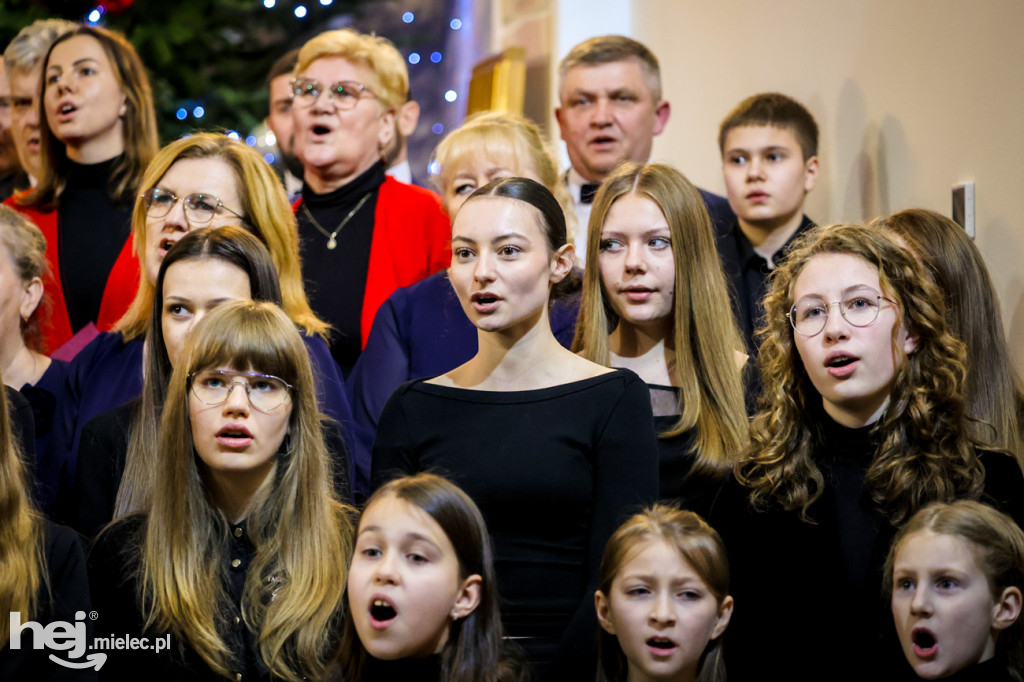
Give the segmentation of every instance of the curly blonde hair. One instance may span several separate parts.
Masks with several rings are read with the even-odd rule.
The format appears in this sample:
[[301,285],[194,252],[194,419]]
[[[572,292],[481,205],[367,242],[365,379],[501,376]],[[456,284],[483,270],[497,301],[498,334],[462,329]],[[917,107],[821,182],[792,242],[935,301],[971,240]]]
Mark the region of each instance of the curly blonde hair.
[[[897,322],[893,327],[893,348],[898,360],[887,406],[873,428],[879,444],[866,474],[864,486],[873,503],[896,525],[929,502],[979,497],[985,473],[966,428],[964,387],[966,378],[965,347],[946,330],[944,296],[914,257],[880,231],[859,225],[833,225],[808,232],[797,242],[783,265],[773,273],[765,303],[765,324],[757,333],[761,341],[759,364],[765,386],[751,430],[751,448],[734,469],[738,480],[750,489],[750,499],[755,508],[779,506],[786,510],[799,510],[801,519],[813,523],[808,509],[821,495],[826,482],[812,455],[824,436],[819,418],[821,397],[812,384],[794,345],[793,331],[785,316],[791,307],[794,284],[808,262],[820,254],[840,253],[860,257],[877,268],[883,295],[895,302]],[[916,339],[916,349],[908,355],[895,339],[902,327]]]

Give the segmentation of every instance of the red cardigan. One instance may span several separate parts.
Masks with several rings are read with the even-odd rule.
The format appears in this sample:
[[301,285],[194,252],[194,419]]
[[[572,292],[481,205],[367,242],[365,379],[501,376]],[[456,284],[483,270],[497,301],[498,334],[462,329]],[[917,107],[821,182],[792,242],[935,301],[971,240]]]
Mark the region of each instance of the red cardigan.
[[[60,273],[58,233],[58,211],[54,210],[44,212],[33,206],[18,206],[10,197],[4,203],[32,219],[42,232],[47,241],[46,258],[50,272],[44,278],[44,291],[50,303],[49,322],[43,321],[44,350],[49,354],[56,350],[73,336]],[[132,236],[129,236],[122,248],[106,281],[96,325],[100,331],[109,331],[130,306],[138,288],[140,273],[139,262],[134,252]]]
[[[376,206],[367,277],[360,323],[362,348],[364,348],[377,310],[396,289],[411,285],[431,274],[449,267],[451,259],[450,245],[451,231],[449,219],[441,208],[439,197],[431,191],[412,185],[402,183],[388,176],[379,189]],[[297,211],[301,204],[301,197],[292,207]]]

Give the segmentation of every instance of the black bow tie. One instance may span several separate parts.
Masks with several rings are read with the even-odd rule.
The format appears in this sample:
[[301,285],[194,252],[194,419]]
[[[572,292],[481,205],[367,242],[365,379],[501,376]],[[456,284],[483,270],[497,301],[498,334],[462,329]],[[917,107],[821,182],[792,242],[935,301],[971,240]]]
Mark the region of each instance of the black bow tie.
[[584,204],[589,204],[593,203],[594,198],[601,183],[585,183],[581,186],[580,195],[580,201]]

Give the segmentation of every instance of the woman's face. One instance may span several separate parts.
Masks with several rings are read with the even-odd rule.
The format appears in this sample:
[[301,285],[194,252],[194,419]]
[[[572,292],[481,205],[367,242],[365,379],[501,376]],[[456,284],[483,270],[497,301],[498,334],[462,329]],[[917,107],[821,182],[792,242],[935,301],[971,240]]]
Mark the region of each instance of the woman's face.
[[19,350],[24,344],[21,334],[21,320],[29,318],[39,304],[42,294],[42,282],[39,277],[27,282],[23,281],[17,271],[8,249],[0,238],[0,331],[0,352]]
[[[910,354],[916,347],[916,340],[900,325],[893,343],[893,331],[898,315],[894,304],[878,297],[883,296],[878,269],[866,260],[856,255],[841,253],[827,253],[815,256],[804,266],[793,287],[794,307],[813,311],[817,315],[827,314],[823,330],[814,336],[804,336],[793,331],[795,346],[810,380],[822,397],[825,410],[836,421],[846,426],[855,427],[875,423],[887,404],[900,358],[897,345]],[[847,307],[879,306],[876,321],[860,328],[848,322],[841,313],[838,302]]]
[[340,81],[353,81],[368,86],[371,74],[369,68],[340,57],[324,57],[313,61],[299,77],[305,79],[316,79],[320,84],[321,93],[312,103],[296,97],[293,107],[295,121],[294,136],[294,152],[303,163],[308,178],[311,173],[316,177],[347,181],[356,177],[380,159],[380,149],[387,146],[394,131],[394,111],[383,111],[380,102],[368,91],[363,91],[352,109],[343,111],[328,93],[331,85]]
[[[228,225],[242,225],[241,220],[230,211],[244,216],[236,174],[232,166],[222,159],[215,158],[181,159],[173,163],[154,187],[177,197],[167,214],[158,218],[146,217],[146,245],[145,249],[146,273],[149,282],[155,285],[160,266],[169,249],[190,231],[202,227],[220,227]],[[200,224],[192,223],[185,210],[184,201],[187,196],[198,193],[206,195],[205,202],[215,206],[218,200],[224,205],[217,208],[211,221]]]
[[55,137],[66,145],[68,156],[74,160],[86,163],[93,163],[112,158],[123,152],[124,146],[122,117],[126,110],[126,98],[115,72],[115,68],[101,44],[95,37],[79,34],[54,46],[44,73],[44,108],[49,126]]
[[444,207],[453,222],[459,209],[466,200],[474,191],[496,179],[508,177],[523,177],[542,182],[535,170],[526,162],[517,162],[511,155],[489,156],[483,151],[477,151],[465,155],[456,161],[455,168],[446,171],[443,192]]
[[598,261],[604,290],[610,304],[620,319],[620,325],[628,324],[661,336],[671,330],[673,312],[675,267],[669,225],[659,205],[648,197],[638,194],[627,194],[612,203],[601,231],[599,257]]
[[546,310],[551,286],[565,276],[572,264],[571,255],[566,260],[552,253],[540,224],[540,212],[526,203],[512,198],[487,196],[477,198],[461,207],[453,225],[452,256],[449,277],[467,316],[480,329],[486,331],[525,330],[533,327]]
[[251,299],[251,290],[249,278],[243,270],[232,264],[216,258],[185,259],[174,263],[165,271],[163,283],[163,298],[161,316],[162,330],[169,359],[173,368],[183,354],[187,335],[199,320],[217,306],[227,301]]
[[209,368],[227,373],[220,381],[230,383],[231,387],[224,402],[219,405],[207,405],[190,389],[188,397],[194,447],[207,470],[221,476],[246,475],[261,481],[270,473],[288,429],[293,405],[290,395],[272,411],[262,411],[252,408],[246,389],[247,382],[251,391],[259,390],[259,382],[264,381],[258,368],[251,368],[246,372],[234,372],[232,367]]

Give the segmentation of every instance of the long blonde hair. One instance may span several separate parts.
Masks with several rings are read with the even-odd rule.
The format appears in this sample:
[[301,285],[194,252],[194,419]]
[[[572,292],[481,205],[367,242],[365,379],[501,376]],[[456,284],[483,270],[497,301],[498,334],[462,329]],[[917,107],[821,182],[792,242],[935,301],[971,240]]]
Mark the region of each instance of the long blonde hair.
[[147,628],[170,632],[188,643],[218,675],[227,675],[233,662],[226,638],[232,601],[226,589],[230,530],[226,517],[210,504],[194,448],[188,394],[192,372],[219,366],[256,370],[278,376],[291,385],[292,408],[288,433],[278,454],[275,469],[255,495],[247,514],[247,532],[256,552],[245,581],[240,612],[248,630],[257,634],[258,654],[273,676],[287,680],[319,677],[336,642],[353,531],[348,508],[333,497],[331,463],[323,441],[312,372],[306,348],[292,321],[275,305],[264,302],[238,301],[222,305],[205,317],[192,332],[184,360],[174,370],[160,427],[152,506],[145,526],[139,587]]
[[675,269],[672,334],[673,363],[669,363],[669,371],[679,390],[680,419],[662,438],[670,438],[696,428],[694,471],[725,477],[747,444],[748,425],[741,377],[735,354],[745,348],[733,317],[726,280],[721,267],[708,214],[698,190],[678,171],[666,165],[628,163],[620,165],[605,181],[596,195],[590,220],[582,304],[573,347],[590,360],[610,367],[609,335],[620,322],[607,297],[600,271],[600,244],[602,227],[614,202],[628,194],[644,195],[660,207],[669,225]]
[[173,164],[182,159],[219,159],[234,170],[242,211],[246,218],[246,228],[253,232],[267,247],[280,277],[284,311],[309,335],[326,335],[330,326],[317,317],[310,307],[305,291],[301,271],[297,223],[283,187],[271,168],[253,148],[218,133],[198,133],[169,144],[159,151],[147,168],[139,189],[132,215],[132,231],[135,252],[143,272],[136,295],[128,310],[115,326],[127,341],[146,332],[154,293],[154,286],[145,275],[148,271],[146,247],[147,218],[145,202],[140,195],[157,185]]
[[43,550],[43,519],[35,510],[28,493],[30,486],[16,438],[11,428],[6,392],[0,385],[0,615],[0,643],[7,644],[10,634],[8,613],[20,612],[24,621],[32,618],[37,605],[36,600],[40,586],[45,583],[45,556]]
[[965,389],[970,426],[975,439],[986,446],[1012,453],[1024,465],[1024,381],[1012,365],[997,294],[982,255],[962,227],[947,217],[927,209],[907,209],[875,223],[881,228],[899,236],[922,261],[946,295],[946,314],[948,330],[967,345],[967,375]]

